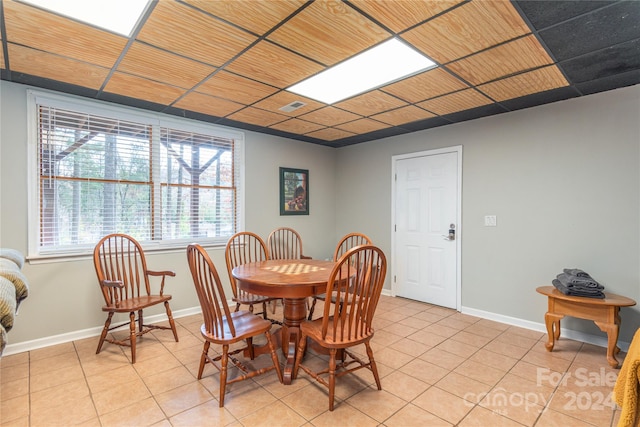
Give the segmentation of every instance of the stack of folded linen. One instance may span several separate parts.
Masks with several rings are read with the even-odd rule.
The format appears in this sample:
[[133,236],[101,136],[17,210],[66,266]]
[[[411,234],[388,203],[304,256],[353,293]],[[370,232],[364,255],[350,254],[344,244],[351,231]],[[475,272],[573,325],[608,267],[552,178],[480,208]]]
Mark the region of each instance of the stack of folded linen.
[[604,286],[599,283],[587,273],[580,269],[567,269],[565,268],[562,273],[558,275],[552,282],[553,286],[565,295],[569,295],[596,298],[605,298],[604,291],[603,293]]

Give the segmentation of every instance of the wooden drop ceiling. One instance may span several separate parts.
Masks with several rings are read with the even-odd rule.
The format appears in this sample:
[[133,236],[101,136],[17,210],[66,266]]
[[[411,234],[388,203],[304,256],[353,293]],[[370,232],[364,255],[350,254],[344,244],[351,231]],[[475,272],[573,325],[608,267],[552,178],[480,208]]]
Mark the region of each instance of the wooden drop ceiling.
[[[1,0],[0,5],[1,79],[209,122],[334,147],[339,147],[507,112],[640,83],[640,1],[379,0],[316,1],[292,0],[160,0],[151,3],[129,38],[13,0]],[[434,60],[438,67],[329,106],[288,92],[287,87],[393,37],[397,37]],[[306,104],[289,113],[280,109],[294,101]]]

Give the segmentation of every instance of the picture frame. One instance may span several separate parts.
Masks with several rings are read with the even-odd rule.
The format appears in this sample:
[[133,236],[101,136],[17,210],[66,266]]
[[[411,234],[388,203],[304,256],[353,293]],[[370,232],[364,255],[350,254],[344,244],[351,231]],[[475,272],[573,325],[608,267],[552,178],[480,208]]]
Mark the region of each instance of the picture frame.
[[280,167],[280,215],[309,215],[309,171],[304,169],[300,169]]

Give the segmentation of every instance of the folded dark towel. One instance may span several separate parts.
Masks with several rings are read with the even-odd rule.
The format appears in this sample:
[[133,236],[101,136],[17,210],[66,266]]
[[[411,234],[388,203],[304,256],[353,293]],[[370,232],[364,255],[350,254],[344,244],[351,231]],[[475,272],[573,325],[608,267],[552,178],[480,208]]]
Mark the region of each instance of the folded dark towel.
[[580,277],[562,273],[557,276],[557,280],[558,280],[564,285],[570,288],[578,287],[587,288],[600,289],[604,289],[604,286],[600,284],[591,277]]
[[568,269],[566,268],[562,271],[566,274],[572,276],[587,278],[591,278],[591,276],[587,273],[580,269]]
[[553,286],[561,292],[566,295],[573,296],[577,296],[603,299],[605,296],[603,292],[599,289],[579,288],[570,288],[562,284],[557,278],[552,281]]

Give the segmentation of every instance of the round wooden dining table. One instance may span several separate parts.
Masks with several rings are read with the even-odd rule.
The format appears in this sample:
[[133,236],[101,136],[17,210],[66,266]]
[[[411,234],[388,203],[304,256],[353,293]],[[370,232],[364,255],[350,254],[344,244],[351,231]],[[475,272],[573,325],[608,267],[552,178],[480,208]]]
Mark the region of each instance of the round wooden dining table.
[[285,259],[283,260],[271,260],[244,264],[236,267],[232,270],[232,274],[241,289],[248,292],[283,299],[284,303],[283,316],[283,325],[281,331],[281,341],[283,353],[287,357],[283,374],[284,384],[291,384],[294,363],[300,336],[299,326],[307,316],[306,298],[310,296],[320,294],[325,292],[330,273],[336,262],[313,259]]

